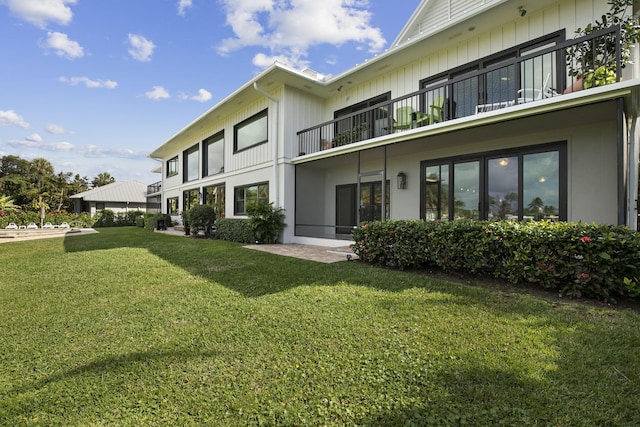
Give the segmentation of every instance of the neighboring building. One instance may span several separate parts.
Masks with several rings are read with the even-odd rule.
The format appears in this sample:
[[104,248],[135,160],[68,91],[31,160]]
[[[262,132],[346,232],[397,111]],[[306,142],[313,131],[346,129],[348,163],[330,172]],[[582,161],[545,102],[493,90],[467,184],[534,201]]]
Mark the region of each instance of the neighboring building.
[[[640,89],[639,60],[623,69],[612,65],[620,80],[609,85],[570,92],[575,79],[569,72],[567,53],[576,29],[596,20],[609,10],[606,0],[538,0],[524,3],[507,0],[423,0],[393,45],[387,51],[335,77],[324,78],[309,70],[297,71],[276,63],[262,72],[159,146],[150,156],[163,162],[160,193],[164,212],[175,216],[197,203],[209,203],[224,217],[245,217],[247,204],[266,199],[285,209],[287,224],[281,242],[341,244],[358,222],[385,218],[443,220],[466,218],[550,219],[636,226]],[[594,44],[600,50],[601,37]]]
[[76,213],[87,212],[93,217],[97,212],[107,209],[117,213],[125,213],[131,211],[147,211],[147,185],[137,181],[124,181],[114,183],[99,187],[80,193],[71,196],[74,202],[74,210]]

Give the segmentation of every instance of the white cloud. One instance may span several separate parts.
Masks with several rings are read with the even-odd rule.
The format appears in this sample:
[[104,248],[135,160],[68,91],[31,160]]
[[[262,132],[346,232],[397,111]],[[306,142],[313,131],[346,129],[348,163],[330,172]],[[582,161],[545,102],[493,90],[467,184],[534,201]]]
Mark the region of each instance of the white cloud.
[[73,134],[76,132],[66,130],[64,127],[54,124],[50,124],[45,127],[45,129],[48,133],[55,134]]
[[149,99],[154,100],[168,99],[170,98],[170,94],[169,93],[164,87],[160,86],[154,86],[152,90],[151,91],[145,92],[145,96]]
[[182,100],[191,100],[201,102],[205,102],[209,101],[212,97],[212,94],[208,91],[204,89],[200,88],[198,92],[198,95],[189,96],[189,95],[181,93],[178,97]]
[[22,19],[40,28],[46,28],[47,22],[53,22],[62,25],[67,25],[72,21],[73,13],[67,4],[71,5],[75,4],[78,0],[6,0],[5,2],[12,13]]
[[20,127],[26,129],[31,126],[26,122],[22,116],[18,115],[15,111],[11,110],[4,111],[0,109],[0,126],[15,126]]
[[71,59],[79,58],[84,56],[84,51],[78,42],[69,39],[66,34],[58,32],[49,32],[45,47],[55,50],[56,54],[59,56]]
[[151,57],[156,46],[153,42],[147,39],[143,36],[134,34],[128,34],[128,36],[130,47],[128,51],[132,58],[142,62],[147,62],[151,60]]
[[135,151],[127,148],[118,148],[102,146],[90,144],[77,146],[67,141],[47,141],[37,134],[33,134],[22,139],[8,141],[7,145],[15,148],[30,149],[31,153],[25,153],[23,157],[38,157],[36,151],[68,153],[73,150],[73,154],[86,158],[108,158],[110,157],[122,159],[147,159],[147,153]]
[[372,53],[381,51],[386,42],[379,28],[372,27],[370,23],[372,15],[367,9],[369,5],[368,0],[298,0],[290,2],[267,0],[222,0],[227,14],[227,23],[235,33],[235,37],[223,40],[218,47],[218,54],[227,55],[233,51],[249,46],[258,46],[269,50],[270,54],[260,53],[253,58],[254,64],[264,66],[270,65],[276,60],[298,68],[304,68],[309,62],[305,60],[309,47],[322,44],[330,44],[338,46],[351,41],[367,47]]
[[192,0],[179,0],[178,7],[178,13],[180,16],[184,16],[185,14],[186,9],[190,8],[192,5]]
[[75,86],[79,84],[84,84],[88,88],[102,88],[113,89],[117,87],[118,83],[114,81],[108,80],[100,80],[102,79],[93,80],[87,77],[81,76],[83,77],[69,77],[71,78],[64,77],[60,77],[59,80],[61,82],[66,83],[72,86]]
[[30,136],[26,137],[25,140],[35,143],[39,143],[43,141],[43,139],[39,134],[35,133]]

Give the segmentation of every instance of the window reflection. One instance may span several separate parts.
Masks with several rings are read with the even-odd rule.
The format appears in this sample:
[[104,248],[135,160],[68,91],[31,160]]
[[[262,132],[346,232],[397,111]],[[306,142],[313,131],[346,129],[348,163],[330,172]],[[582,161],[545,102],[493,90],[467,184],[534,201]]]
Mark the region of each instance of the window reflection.
[[559,211],[559,153],[556,151],[541,153],[523,155],[523,193],[524,219],[558,219]]
[[430,166],[425,169],[425,220],[449,219],[449,164]]
[[518,160],[516,156],[511,157],[502,157],[488,160],[488,218],[512,219],[518,220]]
[[479,212],[478,208],[480,199],[479,188],[479,161],[472,161],[474,162],[456,163],[454,166],[454,218],[459,219],[479,219]]

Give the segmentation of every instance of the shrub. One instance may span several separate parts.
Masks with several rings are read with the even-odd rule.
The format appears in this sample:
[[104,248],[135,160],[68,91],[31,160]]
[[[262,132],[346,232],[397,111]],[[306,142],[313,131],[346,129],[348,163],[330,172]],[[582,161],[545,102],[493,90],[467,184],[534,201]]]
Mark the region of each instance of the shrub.
[[144,214],[144,227],[149,230],[153,230],[158,228],[158,222],[160,221],[163,226],[161,228],[165,229],[172,224],[171,216],[168,214],[156,213],[151,214]]
[[115,213],[111,210],[105,209],[98,212],[94,217],[95,221],[94,223],[94,227],[111,227],[115,226],[116,222],[115,217]]
[[209,205],[195,205],[186,214],[188,223],[192,233],[195,234],[200,230],[204,231],[205,236],[212,236],[212,229],[215,223],[216,215],[213,207]]
[[513,283],[532,283],[548,289],[555,289],[564,295],[578,297],[583,296],[608,300],[637,295],[640,282],[640,234],[620,226],[557,222],[463,221],[450,222],[392,221],[364,223],[353,231],[353,249],[362,261],[386,267],[399,268],[438,268],[448,271],[485,275],[505,279]]
[[250,222],[256,238],[256,243],[275,243],[280,233],[285,227],[285,218],[284,209],[280,208],[275,208],[271,202],[261,201],[247,208],[247,212],[250,218]]
[[235,218],[219,218],[216,223],[216,229],[215,238],[221,240],[243,243],[256,243],[256,238],[249,219]]

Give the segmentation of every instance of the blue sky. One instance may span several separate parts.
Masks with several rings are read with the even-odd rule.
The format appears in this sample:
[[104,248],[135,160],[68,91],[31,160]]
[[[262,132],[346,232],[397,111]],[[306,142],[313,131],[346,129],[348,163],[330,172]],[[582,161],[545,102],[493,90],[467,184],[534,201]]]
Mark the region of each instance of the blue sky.
[[276,59],[298,69],[308,67],[327,75],[337,75],[385,50],[395,39],[421,0],[5,0],[0,0],[0,136],[0,156],[16,155],[29,160],[42,156],[52,163],[56,171],[78,173],[90,180],[102,172],[108,172],[119,181],[135,179],[147,183],[159,181],[161,175],[150,172],[159,164],[147,155],[189,123],[272,63]]

